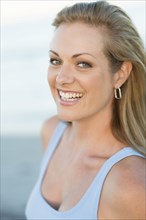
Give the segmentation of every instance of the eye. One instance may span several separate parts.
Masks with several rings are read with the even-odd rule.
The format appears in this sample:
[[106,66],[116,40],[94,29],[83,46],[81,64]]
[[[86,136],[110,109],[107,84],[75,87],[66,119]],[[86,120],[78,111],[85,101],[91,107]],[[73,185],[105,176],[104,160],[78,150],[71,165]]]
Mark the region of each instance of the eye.
[[83,62],[79,62],[77,65],[81,68],[85,68],[83,69],[89,68],[93,67],[92,66],[90,63],[82,61]]
[[53,58],[50,58],[49,61],[49,63],[55,66],[62,64],[61,63],[61,61],[57,59]]

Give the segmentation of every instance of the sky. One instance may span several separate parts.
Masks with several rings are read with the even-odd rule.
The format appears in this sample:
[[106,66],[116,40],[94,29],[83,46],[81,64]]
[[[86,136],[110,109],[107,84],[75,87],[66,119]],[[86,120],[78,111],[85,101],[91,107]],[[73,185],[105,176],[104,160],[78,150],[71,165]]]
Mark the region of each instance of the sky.
[[[1,20],[2,24],[20,22],[33,19],[37,19],[47,17],[51,17],[64,6],[73,4],[76,2],[85,2],[84,0],[80,0],[76,1],[72,0],[73,1],[68,0],[64,1],[61,0],[57,1],[58,0],[53,1],[49,0],[43,1],[27,1],[29,0],[21,1],[22,0],[18,1],[9,0],[11,1],[2,0],[1,3],[1,11],[2,15],[1,16]],[[135,17],[140,12],[141,15],[145,14],[145,4],[146,4],[144,0],[125,0],[117,1],[119,0],[114,0],[112,1],[107,1],[109,2],[120,6],[126,9],[128,9],[129,13]],[[133,12],[132,8],[137,8],[137,13],[133,14]]]
[[[31,21],[47,19],[51,21],[59,10],[65,6],[73,4],[77,2],[86,2],[83,0],[67,0],[61,1],[63,0],[56,1],[58,0],[50,1],[52,0],[38,1],[40,0],[36,1],[35,0],[31,1],[27,0],[23,1],[22,0],[18,1],[8,0],[2,0],[1,3],[1,24],[4,25],[10,24],[12,25],[18,23],[30,22]],[[109,2],[117,5],[121,7],[128,12],[141,34],[144,39],[145,36],[145,15],[146,1],[144,0],[125,0],[117,1],[119,0],[114,0],[112,1],[107,1]]]

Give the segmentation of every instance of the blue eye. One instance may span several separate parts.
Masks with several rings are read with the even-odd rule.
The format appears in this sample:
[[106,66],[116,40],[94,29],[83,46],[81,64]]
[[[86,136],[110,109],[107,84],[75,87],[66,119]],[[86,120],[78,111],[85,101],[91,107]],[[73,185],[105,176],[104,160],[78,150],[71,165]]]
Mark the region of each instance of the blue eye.
[[80,68],[86,68],[84,69],[88,68],[91,68],[92,66],[92,65],[86,62],[79,62],[78,65]]
[[49,60],[50,64],[51,64],[55,66],[62,64],[61,63],[61,61],[53,58],[52,58]]

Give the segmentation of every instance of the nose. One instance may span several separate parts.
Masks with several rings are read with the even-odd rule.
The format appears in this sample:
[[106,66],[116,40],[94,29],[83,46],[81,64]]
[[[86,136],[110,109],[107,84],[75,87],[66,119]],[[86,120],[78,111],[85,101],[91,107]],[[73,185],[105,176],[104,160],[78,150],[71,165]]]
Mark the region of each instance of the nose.
[[56,77],[56,82],[61,85],[66,84],[72,84],[74,82],[74,78],[72,72],[70,68],[64,65],[62,65],[62,66],[58,73]]

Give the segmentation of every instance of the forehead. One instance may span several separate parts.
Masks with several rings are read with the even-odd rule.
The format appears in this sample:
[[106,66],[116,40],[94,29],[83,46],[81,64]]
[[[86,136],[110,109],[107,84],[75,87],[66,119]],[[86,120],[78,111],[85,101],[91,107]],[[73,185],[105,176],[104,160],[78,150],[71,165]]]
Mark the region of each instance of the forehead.
[[50,48],[56,51],[61,52],[69,51],[73,53],[76,52],[91,52],[95,54],[99,53],[99,52],[103,51],[103,34],[100,28],[95,27],[87,25],[87,24],[77,22],[75,23],[67,24],[63,24],[58,27],[54,33],[50,46]]

